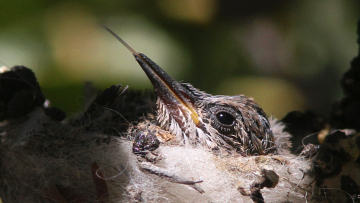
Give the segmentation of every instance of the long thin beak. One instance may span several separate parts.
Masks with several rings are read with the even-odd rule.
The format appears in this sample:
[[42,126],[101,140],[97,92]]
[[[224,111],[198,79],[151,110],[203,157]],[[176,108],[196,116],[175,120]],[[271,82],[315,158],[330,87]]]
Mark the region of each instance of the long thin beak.
[[173,105],[175,104],[184,106],[191,113],[191,117],[196,125],[200,124],[199,123],[199,117],[193,106],[189,101],[190,95],[186,93],[180,83],[173,79],[161,68],[149,58],[145,55],[141,53],[137,54],[134,54],[135,58],[146,74],[151,81],[157,94],[163,101],[169,105]]
[[190,113],[192,119],[197,126],[199,123],[199,116],[195,110],[192,103],[190,102],[192,98],[191,97],[180,83],[170,77],[165,71],[149,58],[145,55],[137,52],[123,40],[111,30],[109,28],[105,27],[113,36],[117,39],[133,54],[135,58],[152,83],[157,96],[161,98],[165,104],[172,108],[178,108],[179,106],[184,107],[181,109],[187,109]]

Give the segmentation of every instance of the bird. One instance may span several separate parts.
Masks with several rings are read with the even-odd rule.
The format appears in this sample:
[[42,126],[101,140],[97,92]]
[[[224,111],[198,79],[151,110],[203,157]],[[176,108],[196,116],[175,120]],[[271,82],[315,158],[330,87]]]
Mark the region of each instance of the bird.
[[[126,47],[133,55],[153,85],[157,98],[156,120],[159,127],[173,135],[175,139],[181,143],[194,145],[198,144],[206,146],[213,150],[221,150],[219,149],[233,150],[243,155],[266,154],[276,151],[273,134],[271,130],[267,116],[260,106],[254,102],[254,100],[244,95],[231,96],[219,95],[212,95],[199,90],[188,83],[180,83],[173,79],[159,66],[144,54],[137,52],[109,28],[105,27],[108,31]],[[139,145],[133,149],[140,152],[142,147]],[[162,139],[161,135],[154,135]],[[145,135],[141,137],[145,140]],[[157,141],[153,143],[157,146]],[[150,137],[152,133],[148,133]]]
[[[260,202],[264,201],[263,194],[259,191],[265,187],[272,188],[280,184],[275,191],[265,194],[267,201],[306,200],[306,191],[311,191],[309,186],[304,183],[310,183],[310,179],[305,173],[310,167],[309,162],[290,153],[290,135],[285,132],[283,124],[275,119],[269,118],[261,107],[251,98],[244,95],[229,96],[225,95],[212,95],[194,87],[189,83],[181,83],[173,79],[158,65],[143,53],[139,53],[110,29],[105,26],[105,28],[132,53],[135,59],[152,83],[156,97],[156,105],[154,115],[141,118],[137,124],[128,129],[128,134],[132,143],[132,153],[137,156],[139,171],[135,170],[132,177],[141,177],[134,178],[132,183],[127,186],[127,196],[130,200],[143,201],[197,202],[206,201],[226,202],[233,201],[249,201]],[[294,192],[291,188],[301,183],[302,192]],[[144,171],[158,177],[142,175]],[[129,148],[129,143],[123,144],[121,148]],[[286,198],[278,194],[283,192],[287,193]],[[282,178],[286,176],[286,181]]]

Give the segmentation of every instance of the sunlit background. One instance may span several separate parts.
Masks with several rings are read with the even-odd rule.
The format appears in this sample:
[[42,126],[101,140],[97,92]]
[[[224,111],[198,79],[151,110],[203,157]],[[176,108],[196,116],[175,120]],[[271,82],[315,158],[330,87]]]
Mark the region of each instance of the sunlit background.
[[360,16],[360,0],[328,0],[324,1],[304,0],[287,1],[283,0],[253,0],[249,1],[227,0],[161,0],[149,1],[89,0],[75,1],[14,0],[0,2],[0,65],[10,66],[21,64],[33,69],[36,73],[47,97],[51,100],[52,104],[65,110],[69,113],[80,111],[83,105],[83,85],[85,81],[92,81],[97,88],[104,88],[110,85],[119,83],[128,85],[134,89],[152,88],[150,83],[129,52],[100,26],[104,24],[111,28],[137,50],[146,54],[178,80],[189,82],[201,89],[213,94],[244,94],[255,98],[263,107],[267,113],[282,118],[288,111],[310,109],[326,116],[332,102],[341,97],[341,90],[338,82],[343,72],[348,69],[350,60],[357,54],[356,33],[356,23]]

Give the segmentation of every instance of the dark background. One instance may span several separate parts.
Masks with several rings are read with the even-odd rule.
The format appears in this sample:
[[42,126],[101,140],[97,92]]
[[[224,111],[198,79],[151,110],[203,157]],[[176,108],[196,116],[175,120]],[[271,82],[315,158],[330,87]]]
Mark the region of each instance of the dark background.
[[15,0],[0,2],[0,65],[11,66],[21,64],[33,69],[36,73],[47,97],[51,100],[52,104],[72,113],[80,111],[83,105],[83,85],[85,81],[92,81],[96,87],[103,88],[116,83],[126,84],[135,89],[151,88],[150,83],[129,52],[100,26],[104,24],[111,28],[138,51],[146,54],[178,80],[190,82],[196,87],[213,94],[245,94],[253,97],[262,105],[266,112],[280,118],[292,110],[311,109],[326,116],[333,102],[342,96],[339,81],[342,75],[349,67],[350,60],[357,55],[356,32],[356,24],[360,14],[360,2],[356,0],[328,0],[324,1],[304,0],[287,1],[283,0],[254,0],[250,1],[224,0],[166,0],[146,1],[134,0],[128,1],[110,0],[54,1],[36,0],[28,1]]

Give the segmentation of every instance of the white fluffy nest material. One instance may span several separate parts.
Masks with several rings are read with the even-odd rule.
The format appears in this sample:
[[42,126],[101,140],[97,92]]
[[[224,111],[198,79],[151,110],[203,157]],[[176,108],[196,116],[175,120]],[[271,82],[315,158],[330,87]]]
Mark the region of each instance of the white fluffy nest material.
[[[2,136],[1,163],[7,163],[0,167],[0,182],[3,186],[0,192],[0,197],[6,202],[57,202],[70,199],[91,201],[114,202],[121,202],[126,201],[139,202],[248,202],[252,200],[261,202],[260,192],[265,202],[304,201],[310,198],[312,178],[305,173],[310,170],[311,161],[289,153],[289,135],[283,132],[283,127],[280,123],[272,122],[277,146],[281,149],[277,155],[255,156],[243,157],[237,154],[215,154],[207,149],[199,147],[168,145],[162,144],[156,152],[158,155],[155,162],[149,162],[133,154],[131,148],[133,142],[119,138],[113,138],[109,144],[96,144],[96,140],[104,135],[90,133],[76,134],[81,140],[69,141],[59,140],[55,143],[48,143],[50,148],[57,153],[53,155],[36,152],[36,142],[47,142],[36,137],[40,131],[46,133],[62,130],[68,137],[79,132],[72,129],[65,129],[57,124],[53,126],[40,111],[34,111],[28,120],[16,128],[9,127]],[[264,172],[269,172],[273,178],[270,185],[263,184],[264,180]]]

